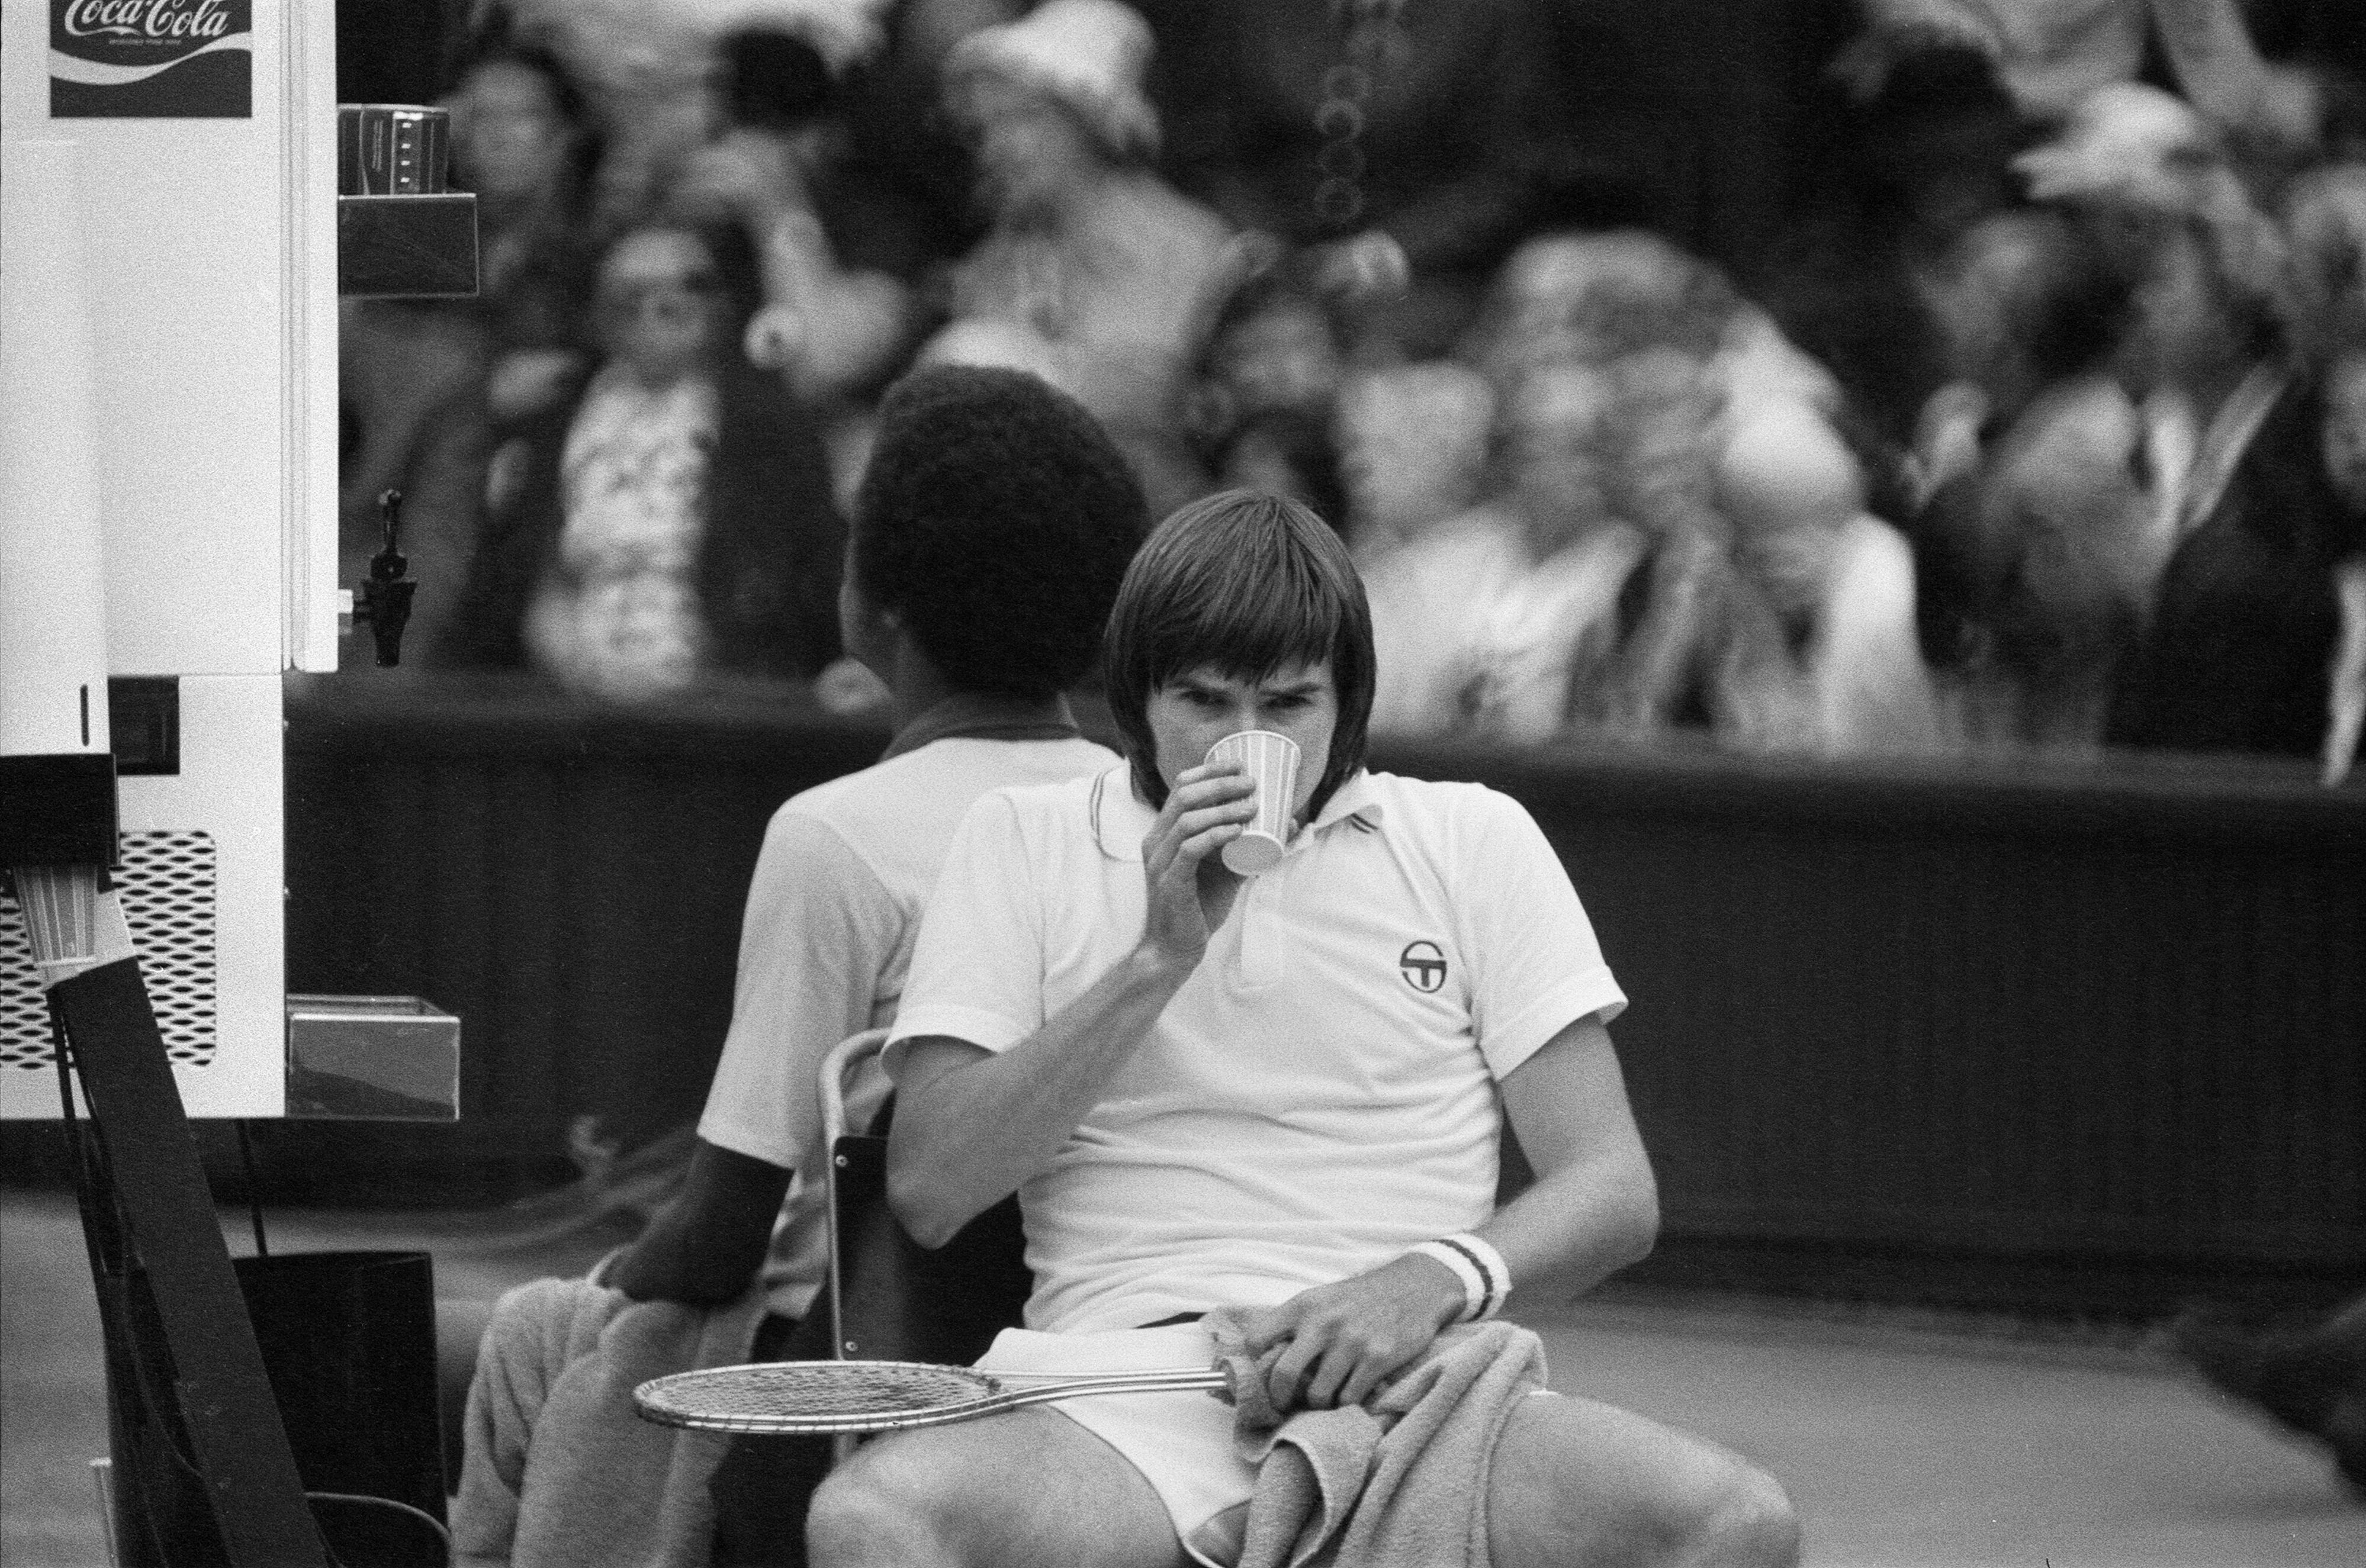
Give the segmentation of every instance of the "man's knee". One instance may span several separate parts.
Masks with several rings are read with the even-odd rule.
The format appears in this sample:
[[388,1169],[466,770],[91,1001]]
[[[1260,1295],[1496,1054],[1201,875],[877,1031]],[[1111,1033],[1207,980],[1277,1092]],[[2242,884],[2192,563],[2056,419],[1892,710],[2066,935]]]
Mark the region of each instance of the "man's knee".
[[1115,1450],[1063,1416],[1048,1411],[1019,1411],[985,1422],[898,1433],[865,1445],[822,1483],[807,1518],[808,1560],[818,1568],[881,1568],[890,1563],[918,1568],[960,1568],[968,1564],[1026,1563],[1031,1568],[1137,1568],[1177,1562],[1181,1555],[1164,1506],[1147,1483]]
[[1545,1568],[1572,1561],[1658,1568],[1787,1568],[1798,1559],[1799,1529],[1789,1500],[1774,1478],[1729,1450],[1614,1406],[1577,1397],[1527,1400],[1496,1448],[1489,1486],[1489,1535],[1495,1561],[1506,1568]]
[[958,1562],[941,1530],[941,1507],[924,1467],[906,1462],[895,1443],[873,1443],[862,1449],[823,1480],[814,1495],[806,1523],[808,1562],[816,1568],[886,1568],[890,1565],[938,1565]]
[[1771,1474],[1736,1458],[1724,1467],[1705,1502],[1688,1545],[1677,1561],[1687,1563],[1732,1565],[1736,1568],[1788,1568],[1799,1561],[1800,1524],[1785,1489]]
[[1623,1529],[1615,1529],[1602,1544],[1601,1560],[1662,1568],[1794,1568],[1800,1555],[1800,1531],[1795,1510],[1782,1486],[1768,1473],[1721,1450],[1693,1455],[1681,1480],[1675,1480],[1628,1515]]

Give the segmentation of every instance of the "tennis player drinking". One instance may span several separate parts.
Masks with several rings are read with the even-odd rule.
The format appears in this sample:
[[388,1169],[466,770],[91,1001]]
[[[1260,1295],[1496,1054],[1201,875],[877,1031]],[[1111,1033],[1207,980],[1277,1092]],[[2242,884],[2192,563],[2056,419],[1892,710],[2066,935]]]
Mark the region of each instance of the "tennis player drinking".
[[[1020,1193],[1036,1282],[1024,1329],[1007,1331],[982,1365],[1032,1369],[1204,1364],[1214,1355],[1201,1313],[1251,1307],[1250,1350],[1273,1351],[1269,1391],[1283,1408],[1358,1402],[1421,1356],[1444,1327],[1515,1298],[1549,1305],[1642,1256],[1654,1238],[1657,1195],[1605,1025],[1625,1005],[1568,878],[1525,810],[1489,789],[1371,774],[1361,766],[1375,668],[1363,589],[1332,531],[1295,502],[1234,491],[1184,508],[1152,534],[1125,577],[1106,639],[1107,689],[1129,759],[1097,777],[988,793],[964,817],[927,912],[888,1051],[899,1094],[889,1162],[895,1204],[915,1236],[934,1244],[1006,1193]],[[1200,1394],[1088,1399],[873,1440],[823,1484],[808,1525],[817,1563],[1152,1565],[1230,1561],[1255,1473],[1233,1450],[1230,1410]],[[1797,1531],[1780,1487],[1733,1454],[1601,1403],[1540,1393],[1520,1400],[1502,1428],[1489,1475],[1485,1535],[1495,1564],[1788,1562]],[[1247,728],[1290,735],[1304,756],[1288,850],[1271,871],[1244,881],[1218,858],[1251,816],[1250,784],[1231,763],[1202,763],[1211,743]],[[1538,1178],[1498,1209],[1498,1148],[1506,1116]]]

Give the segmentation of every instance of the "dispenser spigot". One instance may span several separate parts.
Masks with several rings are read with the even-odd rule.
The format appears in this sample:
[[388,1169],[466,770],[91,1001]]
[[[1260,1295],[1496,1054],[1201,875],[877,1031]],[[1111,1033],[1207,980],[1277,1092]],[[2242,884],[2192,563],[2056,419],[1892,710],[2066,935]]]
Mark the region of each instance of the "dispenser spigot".
[[407,562],[398,547],[401,491],[389,488],[378,497],[383,546],[370,560],[368,577],[358,586],[354,619],[369,622],[376,650],[376,664],[382,668],[399,666],[402,634],[410,615],[416,583],[406,578]]

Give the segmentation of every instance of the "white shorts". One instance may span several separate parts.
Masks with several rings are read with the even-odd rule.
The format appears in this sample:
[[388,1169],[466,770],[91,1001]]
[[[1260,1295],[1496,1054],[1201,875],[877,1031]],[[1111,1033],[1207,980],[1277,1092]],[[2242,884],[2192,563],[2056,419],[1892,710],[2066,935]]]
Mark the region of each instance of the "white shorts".
[[[1166,1507],[1177,1536],[1195,1561],[1214,1568],[1227,1568],[1237,1557],[1242,1525],[1257,1471],[1234,1449],[1234,1407],[1205,1391],[1194,1391],[1093,1396],[1051,1403],[1043,1407],[1058,1412],[1110,1444],[1149,1482]],[[1217,1360],[1212,1339],[1206,1328],[1194,1322],[1140,1329],[1057,1334],[1018,1329],[1004,1329],[976,1366],[986,1370],[1082,1372],[1211,1366]]]

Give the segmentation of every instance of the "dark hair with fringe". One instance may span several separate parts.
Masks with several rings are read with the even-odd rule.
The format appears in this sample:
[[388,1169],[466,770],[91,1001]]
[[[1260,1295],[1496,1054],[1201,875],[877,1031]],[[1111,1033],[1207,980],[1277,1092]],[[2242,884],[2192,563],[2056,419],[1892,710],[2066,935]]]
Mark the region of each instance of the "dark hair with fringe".
[[912,371],[890,387],[881,405],[877,438],[856,498],[849,548],[855,584],[871,603],[896,610],[940,675],[958,690],[1042,699],[1078,684],[1093,668],[1112,598],[1147,525],[1146,509],[1129,466],[1101,428],[1083,407],[1032,375],[1008,369],[941,364]]
[[1239,678],[1257,679],[1291,662],[1328,664],[1337,694],[1338,715],[1325,765],[1309,805],[1312,813],[1363,766],[1375,683],[1375,659],[1369,611],[1362,583],[1338,535],[1310,508],[1291,498],[1260,492],[1230,489],[1177,510],[1151,533],[1129,567],[1110,618],[1104,661],[1107,698],[1129,758],[1136,789],[1154,806],[1163,806],[1167,790],[1158,769],[1146,711],[1150,695],[1177,677],[1205,666]]

